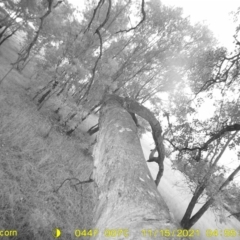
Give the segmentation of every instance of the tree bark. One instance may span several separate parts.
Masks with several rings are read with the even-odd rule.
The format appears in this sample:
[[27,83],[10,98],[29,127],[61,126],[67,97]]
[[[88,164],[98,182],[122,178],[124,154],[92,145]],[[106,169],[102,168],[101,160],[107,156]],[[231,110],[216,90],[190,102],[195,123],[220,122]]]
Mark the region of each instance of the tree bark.
[[161,126],[159,122],[151,111],[142,105],[135,101],[129,98],[123,98],[114,95],[113,97],[120,103],[122,107],[130,113],[132,113],[136,114],[146,120],[150,125],[152,130],[152,134],[156,147],[156,151],[158,152],[158,156],[156,159],[157,164],[158,162],[159,170],[156,180],[155,181],[156,185],[158,186],[162,176],[163,176],[164,168],[165,148],[164,147],[162,134],[162,130]]
[[[162,197],[157,190],[146,163],[137,133],[136,125],[130,115],[116,98],[110,96],[104,103],[101,109],[99,123],[98,141],[94,149],[94,167],[93,176],[95,184],[96,202],[93,225],[100,232],[91,239],[109,239],[106,235],[108,229],[113,229],[121,231],[127,230],[129,234],[127,239],[131,240],[152,239],[152,236],[143,236],[142,231],[145,229],[167,229],[172,230],[177,229],[177,225],[173,223],[167,206]],[[124,235],[119,235],[113,239],[124,239]],[[177,237],[172,236],[168,236],[167,239],[177,239]],[[163,235],[159,237],[164,239]]]

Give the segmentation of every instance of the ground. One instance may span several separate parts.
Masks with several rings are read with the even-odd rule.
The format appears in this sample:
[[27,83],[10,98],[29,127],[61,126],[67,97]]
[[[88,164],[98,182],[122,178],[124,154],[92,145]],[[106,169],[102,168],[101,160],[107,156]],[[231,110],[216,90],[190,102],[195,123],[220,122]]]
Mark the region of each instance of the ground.
[[[33,99],[36,83],[29,76],[34,74],[30,66],[22,74],[13,69],[0,85],[0,198],[0,229],[7,229],[18,230],[18,235],[16,239],[52,239],[51,231],[56,227],[62,229],[64,239],[75,239],[73,235],[75,229],[90,228],[92,220],[93,196],[92,183],[79,184],[79,181],[88,180],[92,170],[93,160],[88,148],[91,141],[87,134],[79,131],[71,137],[64,134],[64,127],[58,120],[67,116],[70,107],[63,106],[58,115],[53,112],[61,104],[61,100],[57,101],[50,101],[39,112]],[[11,41],[0,47],[0,78],[2,79],[11,67],[10,63],[16,59],[16,41]]]

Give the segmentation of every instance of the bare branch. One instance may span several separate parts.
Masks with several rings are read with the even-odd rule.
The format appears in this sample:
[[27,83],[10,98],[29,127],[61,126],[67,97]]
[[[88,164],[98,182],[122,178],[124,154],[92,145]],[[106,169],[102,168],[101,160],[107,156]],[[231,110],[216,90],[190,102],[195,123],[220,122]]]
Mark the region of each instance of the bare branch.
[[53,6],[54,10],[57,6],[58,8],[58,4],[59,6],[63,1],[60,0]]
[[220,130],[216,133],[212,134],[210,139],[209,139],[201,146],[197,146],[190,148],[186,147],[184,148],[180,148],[175,145],[171,140],[165,138],[164,140],[168,141],[173,147],[175,150],[180,151],[194,151],[198,150],[198,157],[196,158],[200,159],[201,155],[201,151],[206,151],[209,145],[209,144],[218,139],[226,133],[228,132],[235,131],[239,131],[240,129],[240,124],[236,124],[238,123],[231,125],[229,125]]
[[87,90],[86,91],[83,96],[79,99],[79,102],[87,96],[90,90],[94,80],[96,72],[97,66],[98,63],[101,58],[102,54],[102,38],[100,33],[98,29],[97,28],[96,32],[99,38],[100,44],[100,52],[98,57],[95,63],[92,71],[92,75],[88,84]]
[[[95,63],[92,71],[92,75],[88,84],[87,90],[86,91],[83,96],[79,99],[79,102],[87,96],[89,92],[94,81],[95,76],[98,63],[102,56],[102,48],[103,44],[102,37],[100,31],[100,29],[104,27],[104,26],[108,20],[110,15],[111,7],[112,3],[111,0],[108,0],[109,5],[108,6],[108,10],[105,18],[103,22],[99,25],[94,34],[97,34],[99,38],[100,44],[99,49],[100,47],[100,52],[98,57]],[[90,27],[92,21],[95,15],[97,10],[95,11],[94,9],[94,15],[92,19],[91,20],[89,27]],[[99,8],[102,1],[103,0],[100,0],[96,9]]]
[[98,9],[100,8],[100,5],[104,3],[104,0],[99,0],[99,1],[96,8],[94,10],[93,15],[85,31],[84,32],[85,34],[87,30],[88,32],[94,19]]
[[[229,77],[230,72],[234,66],[238,64],[240,57],[240,52],[230,57],[228,57],[224,56],[219,64],[220,65],[216,64],[217,69],[218,69],[217,73],[204,83],[203,85],[196,94],[193,100],[197,97],[198,94],[209,89],[212,85],[225,82],[226,83]],[[222,68],[226,62],[227,61],[229,61],[226,63],[230,65],[224,69],[222,69]],[[227,84],[231,84],[233,82],[231,81]],[[237,76],[236,74],[235,78]],[[222,74],[221,72],[222,70]]]
[[117,32],[116,33],[116,34],[120,33],[127,32],[134,30],[139,26],[142,24],[146,17],[146,14],[144,8],[145,3],[144,0],[142,0],[141,12],[143,17],[142,18],[141,20],[136,26],[126,30],[120,30]]
[[108,6],[108,10],[106,16],[104,20],[99,26],[95,32],[95,33],[99,32],[101,28],[105,27],[104,26],[107,22],[110,16],[111,6],[112,5],[111,0],[108,0],[109,4]]
[[56,190],[53,191],[57,193],[61,187],[62,187],[65,182],[74,180],[78,182],[77,183],[73,185],[75,186],[79,184],[81,184],[93,182],[94,181],[90,178],[91,176],[89,178],[89,180],[81,181],[77,178],[68,178],[64,180]]

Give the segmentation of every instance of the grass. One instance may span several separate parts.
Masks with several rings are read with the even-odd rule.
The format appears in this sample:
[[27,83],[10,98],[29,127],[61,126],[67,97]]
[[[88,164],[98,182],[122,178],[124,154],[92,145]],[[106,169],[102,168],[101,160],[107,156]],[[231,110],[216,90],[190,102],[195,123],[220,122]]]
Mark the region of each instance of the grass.
[[[18,236],[14,238],[20,240],[37,239],[52,239],[51,231],[56,227],[62,229],[62,239],[75,239],[74,234],[74,229],[91,229],[93,202],[93,183],[79,184],[79,181],[83,181],[88,180],[91,174],[93,165],[93,160],[88,149],[89,149],[90,138],[82,132],[78,131],[75,135],[70,137],[65,135],[63,127],[57,122],[58,117],[62,118],[70,109],[66,107],[61,110],[60,116],[58,116],[52,111],[60,102],[52,100],[39,112],[31,97],[34,93],[31,90],[32,82],[26,75],[31,75],[34,69],[26,69],[25,76],[13,69],[0,86],[0,207],[0,229],[13,229],[18,231]],[[13,42],[10,41],[0,47],[0,78],[11,68],[10,63],[16,59],[16,50],[12,46]],[[71,180],[64,182],[67,179]]]

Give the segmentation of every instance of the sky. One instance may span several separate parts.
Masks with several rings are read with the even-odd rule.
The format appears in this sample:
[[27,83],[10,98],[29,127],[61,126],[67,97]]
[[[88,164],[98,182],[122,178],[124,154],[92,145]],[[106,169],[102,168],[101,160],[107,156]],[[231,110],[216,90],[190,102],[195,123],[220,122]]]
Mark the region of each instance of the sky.
[[[189,16],[193,24],[194,23],[199,22],[203,22],[208,25],[210,29],[211,29],[218,40],[220,44],[226,47],[230,50],[234,49],[233,48],[233,36],[235,29],[233,22],[233,17],[229,15],[230,12],[235,11],[240,7],[240,0],[161,0],[164,5],[168,5],[172,6],[181,7],[183,8],[184,16]],[[84,3],[87,0],[68,0],[73,4],[82,8]]]
[[[235,12],[240,5],[240,1],[234,0],[162,0],[163,4],[173,6],[182,7],[185,16],[189,16],[192,23],[201,22],[205,23],[212,30],[220,45],[227,47],[231,51],[234,47],[233,40],[233,36],[235,32],[235,25],[233,21],[233,17],[229,12]],[[231,151],[227,149],[219,163],[226,165],[232,170],[238,165],[236,153]],[[207,100],[198,111],[199,115],[204,118],[212,115],[214,108]],[[240,176],[236,179],[240,182]]]
[[233,43],[233,36],[235,32],[235,26],[233,23],[233,17],[229,13],[233,11],[235,12],[240,5],[240,0],[162,0],[162,4],[174,6],[182,7],[185,16],[189,16],[193,23],[199,22],[203,22],[208,25],[213,32],[219,43],[228,48],[232,50],[233,46],[232,41]]

